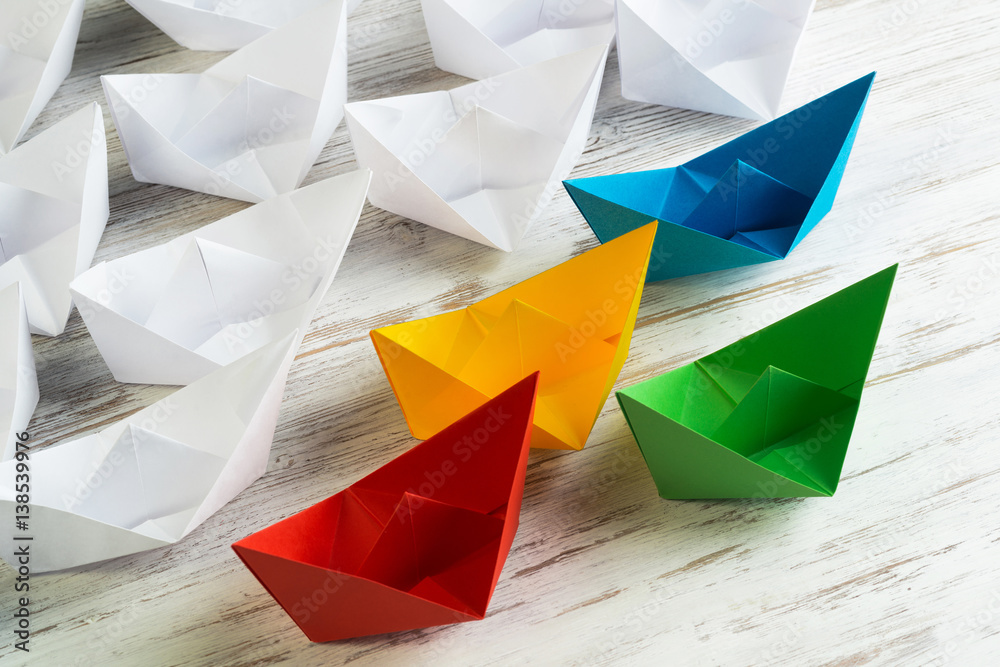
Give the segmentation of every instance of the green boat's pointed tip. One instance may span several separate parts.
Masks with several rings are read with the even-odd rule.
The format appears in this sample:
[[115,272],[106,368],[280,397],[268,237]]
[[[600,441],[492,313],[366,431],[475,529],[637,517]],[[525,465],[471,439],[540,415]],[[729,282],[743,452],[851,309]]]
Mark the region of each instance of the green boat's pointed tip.
[[881,286],[881,290],[884,291],[886,301],[887,301],[896,277],[899,265],[897,263],[879,271],[856,284],[862,284],[866,283]]

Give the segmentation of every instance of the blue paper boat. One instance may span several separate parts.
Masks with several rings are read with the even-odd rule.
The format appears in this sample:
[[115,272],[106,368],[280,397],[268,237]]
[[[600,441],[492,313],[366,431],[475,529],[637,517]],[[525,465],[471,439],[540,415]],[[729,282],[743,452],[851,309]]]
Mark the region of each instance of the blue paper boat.
[[657,219],[659,223],[647,277],[649,282],[783,259],[830,210],[833,205],[875,75],[873,72],[735,139],[680,166],[672,168],[564,181],[564,185],[602,244]]

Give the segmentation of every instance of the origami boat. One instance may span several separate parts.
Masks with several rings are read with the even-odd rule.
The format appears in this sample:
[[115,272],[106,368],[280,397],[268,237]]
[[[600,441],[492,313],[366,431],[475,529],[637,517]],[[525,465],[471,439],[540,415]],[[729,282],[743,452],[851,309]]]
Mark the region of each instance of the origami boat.
[[816,0],[617,0],[618,52],[623,96],[632,100],[768,121],[776,115],[793,59]]
[[0,289],[0,439],[0,461],[6,461],[14,456],[17,434],[26,429],[36,406],[39,395],[33,351],[23,298],[18,283]]
[[37,135],[8,154],[0,157],[0,288],[20,282],[31,332],[53,337],[63,333],[73,305],[69,288],[70,281],[89,267],[109,217],[108,170],[103,114],[99,105],[92,103]]
[[485,3],[480,0],[422,0],[422,10],[437,66],[441,69],[474,79],[481,79],[595,46],[610,44],[614,39],[614,0],[497,0]]
[[37,0],[4,0],[0,9],[0,35],[4,36],[0,49],[0,68],[3,72],[0,87],[0,156],[11,151],[41,112],[71,70],[84,8],[85,0],[60,0],[56,2],[41,3]]
[[[98,432],[30,453],[31,481],[30,529],[32,573],[67,569],[177,543],[265,472],[286,378],[295,350],[293,333],[266,346]],[[0,528],[0,557],[16,568],[14,521],[17,494],[14,489],[16,460],[0,462],[0,514],[5,520]]]
[[[518,527],[538,378],[537,373],[522,380],[435,435],[334,496],[232,545],[238,556],[311,641],[319,642],[483,619]],[[315,599],[321,591],[324,603],[305,611],[301,600]]]
[[656,219],[660,223],[647,280],[655,281],[784,259],[832,208],[875,76],[874,72],[675,168],[564,181],[565,187],[602,243]]
[[[180,45],[193,50],[218,51],[232,51],[243,47],[307,11],[336,0],[240,0],[125,0],[135,9]],[[362,0],[347,0],[347,11],[351,12]]]
[[582,450],[627,356],[656,227],[655,222],[587,252],[464,309],[372,330],[371,337],[413,436],[424,439],[479,406],[529,372],[540,371],[539,395],[532,435],[532,447]]
[[598,46],[449,90],[346,104],[344,111],[358,163],[375,173],[368,199],[377,207],[500,250],[512,251],[549,202],[560,181],[567,177],[579,158],[588,137],[607,55],[607,46]]
[[73,297],[88,329],[115,378],[120,382],[185,385],[292,331],[299,330],[296,348],[333,280],[360,216],[371,174],[364,169],[328,179],[265,201],[161,245],[94,266],[70,284]]
[[837,488],[866,379],[897,268],[893,265],[702,359],[618,392],[617,398],[662,497],[669,499],[832,496]]
[[135,180],[142,182],[158,183],[256,203],[298,188],[341,120],[347,92],[346,11],[343,0],[333,0],[305,13],[238,50],[200,74],[130,74],[101,76],[112,115]]

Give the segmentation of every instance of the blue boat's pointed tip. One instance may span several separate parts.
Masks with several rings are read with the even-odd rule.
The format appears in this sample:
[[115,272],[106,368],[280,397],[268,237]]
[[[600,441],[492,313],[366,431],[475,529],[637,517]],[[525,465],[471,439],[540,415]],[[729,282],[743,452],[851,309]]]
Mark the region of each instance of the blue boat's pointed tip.
[[849,91],[855,91],[855,94],[861,94],[866,98],[872,87],[877,73],[873,71],[831,91],[825,97],[835,96],[839,93],[846,93]]
[[[838,100],[847,105],[843,110],[857,106],[859,111],[864,108],[873,86],[876,73],[873,71],[833,90],[813,102],[829,100]],[[789,113],[795,114],[798,109]]]

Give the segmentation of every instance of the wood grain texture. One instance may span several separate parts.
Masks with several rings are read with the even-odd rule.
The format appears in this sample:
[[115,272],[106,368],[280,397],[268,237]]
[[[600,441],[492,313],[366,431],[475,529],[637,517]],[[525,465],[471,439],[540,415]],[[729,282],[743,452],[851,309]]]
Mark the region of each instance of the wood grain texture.
[[[882,665],[988,665],[1000,659],[1000,455],[997,407],[1000,403],[1000,225],[997,194],[1000,189],[1000,12],[993,0],[819,0],[792,71],[782,109],[790,109],[876,68],[879,72],[835,208],[786,261],[647,285],[621,387],[693,360],[892,263],[902,263],[838,492],[834,499],[674,502],[660,500],[617,406],[609,400],[583,452],[532,452],[521,527],[485,621],[323,645],[311,645],[232,554],[230,543],[344,488],[414,444],[367,336],[370,328],[461,307],[597,245],[566,193],[560,193],[514,254],[505,255],[367,206],[338,275],[292,367],[267,474],[178,545],[91,567],[32,579],[33,632],[30,659],[13,649],[7,613],[0,624],[0,664],[6,665],[479,665],[483,664]],[[89,0],[72,73],[30,131],[29,138],[92,99],[103,103],[109,136],[111,217],[95,262],[158,244],[244,208],[243,203],[132,180],[97,79],[104,73],[200,71],[222,57],[182,49],[120,0]],[[611,54],[589,144],[574,176],[674,165],[753,127],[750,121],[628,102],[620,97],[616,57]],[[169,393],[169,389],[115,384],[77,313],[59,339],[34,338],[42,397],[29,430],[39,442],[52,443],[99,428]],[[449,88],[465,80],[435,69],[417,0],[366,0],[349,20],[351,100]],[[305,182],[352,170],[355,161],[342,123]],[[0,608],[13,608],[13,571],[1,566]]]

